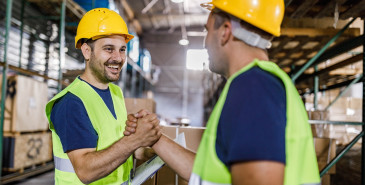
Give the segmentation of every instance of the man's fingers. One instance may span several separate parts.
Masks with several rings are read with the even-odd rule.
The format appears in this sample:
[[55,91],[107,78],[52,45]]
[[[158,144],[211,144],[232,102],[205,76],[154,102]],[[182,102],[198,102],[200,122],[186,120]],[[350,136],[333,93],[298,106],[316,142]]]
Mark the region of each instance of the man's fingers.
[[123,132],[124,136],[128,136],[132,134],[131,133],[127,131],[125,131]]
[[131,133],[135,133],[136,129],[131,127],[126,127],[126,131],[127,131]]
[[144,109],[141,109],[140,111],[133,115],[137,118],[140,118],[145,116],[151,114],[148,110]]
[[126,123],[127,127],[131,127],[136,128],[137,127],[137,123],[136,122],[128,121],[127,119]]
[[127,117],[127,119],[128,121],[137,122],[137,118],[132,114],[129,114]]
[[158,120],[158,118],[156,114],[150,114],[145,117],[147,120],[147,121],[151,122],[155,120]]
[[160,122],[157,118],[156,120],[151,121],[151,123],[152,123],[154,127],[158,127]]

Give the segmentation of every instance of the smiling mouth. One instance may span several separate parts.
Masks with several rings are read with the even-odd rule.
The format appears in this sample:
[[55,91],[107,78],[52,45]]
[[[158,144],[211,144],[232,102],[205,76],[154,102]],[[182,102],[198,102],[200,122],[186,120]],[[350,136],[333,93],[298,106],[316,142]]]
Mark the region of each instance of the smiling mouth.
[[105,66],[110,70],[108,71],[111,71],[113,73],[118,73],[120,68],[120,65],[118,64],[109,64]]

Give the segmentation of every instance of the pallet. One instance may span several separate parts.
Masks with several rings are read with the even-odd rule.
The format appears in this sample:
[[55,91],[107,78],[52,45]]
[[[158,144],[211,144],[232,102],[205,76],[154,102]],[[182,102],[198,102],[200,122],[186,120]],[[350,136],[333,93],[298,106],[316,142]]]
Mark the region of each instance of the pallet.
[[0,184],[4,184],[3,185],[11,183],[11,184],[15,184],[12,182],[14,182],[37,175],[50,171],[54,170],[54,165],[53,161],[51,161],[44,164],[33,166],[29,168],[25,168],[23,172],[22,173],[16,172],[11,172],[13,173],[8,172],[4,172],[2,178],[1,176],[1,180]]
[[33,164],[31,166],[19,168],[20,169],[7,168],[3,168],[4,173],[5,172],[18,173],[24,173],[25,170],[38,168],[44,166],[46,166],[47,163],[53,160],[48,160],[50,161],[44,161],[39,163]]

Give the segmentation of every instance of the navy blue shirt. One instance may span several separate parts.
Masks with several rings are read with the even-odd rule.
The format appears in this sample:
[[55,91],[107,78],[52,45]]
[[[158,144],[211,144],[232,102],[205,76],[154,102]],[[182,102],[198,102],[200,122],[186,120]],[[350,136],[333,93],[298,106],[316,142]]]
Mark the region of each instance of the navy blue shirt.
[[[97,144],[98,136],[94,128],[93,127],[84,105],[80,98],[73,94],[69,92],[61,98],[62,99],[57,100],[53,106],[51,114],[51,120],[54,126],[56,132],[60,139],[65,153],[72,150],[84,148],[96,148]],[[99,89],[89,84],[99,95],[107,106],[116,119],[112,98],[109,88],[104,90],[103,89]],[[78,79],[82,80],[81,78]]]
[[217,130],[216,151],[219,158],[229,169],[232,164],[240,162],[262,160],[277,161],[285,164],[285,138],[286,116],[286,95],[284,86],[281,80],[258,67],[254,67],[235,78],[230,85],[225,103],[223,107]]

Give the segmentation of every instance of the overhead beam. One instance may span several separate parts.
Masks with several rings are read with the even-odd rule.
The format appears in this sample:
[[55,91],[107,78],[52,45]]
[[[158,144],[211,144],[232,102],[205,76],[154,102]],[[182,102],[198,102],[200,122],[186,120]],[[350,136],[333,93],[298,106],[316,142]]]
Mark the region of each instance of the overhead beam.
[[363,59],[363,55],[362,54],[358,54],[358,55],[352,57],[337,63],[328,67],[327,67],[324,69],[309,75],[305,75],[298,79],[297,81],[298,83],[302,81],[307,79],[312,78],[315,76],[316,76],[338,69],[362,60]]
[[284,46],[290,41],[291,41],[291,38],[289,37],[285,37],[281,40],[280,41],[280,42],[278,46],[274,48],[273,49],[273,50],[269,52],[271,56],[275,57],[276,54],[280,51],[281,51]]
[[148,3],[144,9],[143,8],[141,12],[144,14],[148,12],[157,2],[159,0],[152,0],[152,1]]
[[[326,28],[326,29],[306,28],[282,28],[281,31],[281,36],[287,36],[291,37],[298,36],[305,36],[312,37],[325,36],[329,36],[336,35],[341,29]],[[351,37],[360,35],[360,28],[349,28],[343,32],[342,36],[351,36]]]
[[67,0],[66,5],[67,8],[80,19],[81,19],[86,12],[87,11],[83,8],[77,3],[72,0]]
[[319,0],[312,0],[310,1],[306,0],[308,1],[303,1],[303,2],[296,10],[291,16],[293,18],[300,18],[304,16],[318,1]]
[[324,7],[315,17],[316,18],[322,18],[331,14],[334,12],[336,5],[336,3],[338,7],[339,7],[347,1],[348,0],[333,0],[331,1],[325,6]]
[[[319,57],[314,61],[311,64],[308,68],[314,66],[312,65],[318,64],[328,59],[330,59],[340,54],[344,53],[362,45],[363,39],[364,39],[364,35],[362,35],[357,37],[349,39],[334,46],[329,49],[325,52]],[[293,71],[292,74],[296,74],[300,69],[302,69],[305,64],[297,68],[297,70]]]
[[[356,78],[354,78],[338,83],[336,83],[336,84],[325,87],[320,88],[319,91],[327,91],[333,89],[340,88],[346,86],[347,86]],[[313,93],[314,90],[312,88],[310,91],[301,93],[301,95],[307,94],[309,93]],[[363,76],[362,79],[358,80],[360,81],[356,83],[358,83],[362,82],[365,78]]]
[[363,1],[360,1],[355,5],[350,8],[345,12],[341,14],[340,13],[340,18],[342,19],[346,19],[352,17],[353,17],[359,14],[360,12],[365,10],[365,1],[361,0]]
[[140,23],[136,18],[135,20],[135,15],[132,9],[126,0],[120,0],[120,3],[123,9],[126,14],[128,21],[129,22],[132,24],[137,34],[141,34],[142,32],[142,27]]

